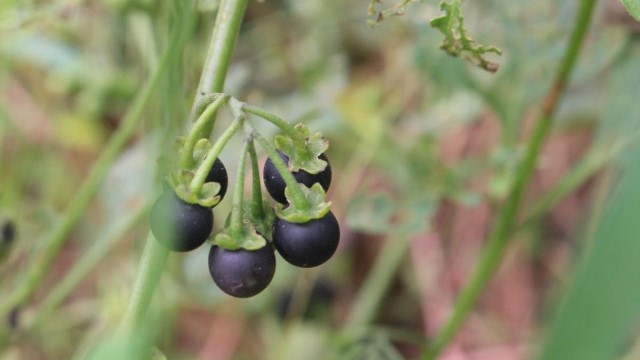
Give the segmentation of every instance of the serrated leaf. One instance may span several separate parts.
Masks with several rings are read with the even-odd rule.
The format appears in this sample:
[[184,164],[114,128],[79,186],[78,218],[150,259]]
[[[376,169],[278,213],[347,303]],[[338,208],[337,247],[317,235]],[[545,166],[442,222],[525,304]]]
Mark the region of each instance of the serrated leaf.
[[312,135],[306,125],[299,123],[294,126],[294,134],[278,135],[275,138],[275,147],[289,158],[289,170],[293,172],[303,170],[311,174],[316,174],[321,172],[327,167],[327,162],[318,158],[320,155],[327,151],[329,147],[329,141],[323,137],[322,133],[319,132]]
[[309,205],[309,209],[300,209],[295,207],[291,194],[291,190],[287,187],[285,190],[285,196],[290,204],[286,209],[280,204],[276,210],[276,214],[278,217],[293,223],[304,223],[310,220],[321,218],[329,212],[331,208],[331,202],[325,202],[325,191],[319,183],[315,183],[311,188],[307,188],[304,184],[298,184],[299,189],[302,191],[306,200]]
[[479,44],[474,40],[468,36],[464,23],[464,17],[461,7],[463,0],[452,0],[450,3],[442,1],[440,5],[441,10],[445,12],[442,16],[432,19],[430,23],[432,27],[439,29],[445,35],[441,48],[450,55],[456,57],[461,57],[479,67],[490,72],[496,72],[500,64],[485,59],[483,55],[487,53],[494,53],[498,55],[502,54],[501,50],[494,46],[486,46]]
[[621,0],[623,4],[627,10],[629,14],[635,18],[636,20],[640,21],[640,0]]

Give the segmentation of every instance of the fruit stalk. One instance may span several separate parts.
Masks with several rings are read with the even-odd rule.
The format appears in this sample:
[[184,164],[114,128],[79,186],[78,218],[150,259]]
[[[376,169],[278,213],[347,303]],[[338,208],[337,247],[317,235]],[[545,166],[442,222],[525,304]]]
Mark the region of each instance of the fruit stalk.
[[242,238],[243,229],[242,226],[242,211],[244,196],[244,185],[246,161],[248,151],[251,140],[246,138],[245,140],[237,170],[236,182],[234,189],[231,217],[230,223],[229,234],[233,239],[238,239]]
[[195,145],[199,139],[205,136],[204,128],[210,125],[212,128],[215,121],[215,114],[222,104],[228,101],[229,97],[225,95],[220,95],[210,104],[206,108],[194,123],[189,135],[184,145],[180,164],[182,168],[189,168],[193,162],[193,157],[192,155]]
[[263,148],[284,180],[287,186],[290,190],[291,199],[289,199],[294,207],[300,209],[305,210],[309,208],[309,205],[305,197],[296,180],[289,170],[287,166],[277,153],[273,146],[263,137],[254,130],[254,136]]
[[472,309],[478,298],[497,269],[513,229],[523,195],[536,165],[543,144],[549,132],[557,106],[576,63],[580,49],[592,18],[595,0],[581,0],[578,16],[571,34],[568,45],[554,81],[546,96],[532,136],[527,146],[524,159],[519,165],[515,181],[510,193],[506,198],[506,203],[501,207],[487,244],[472,277],[460,294],[456,302],[453,313],[446,323],[436,335],[431,345],[423,354],[422,359],[436,359],[457,333]]
[[251,211],[254,218],[260,219],[264,218],[264,210],[262,200],[262,195],[260,177],[258,161],[254,143],[252,138],[251,139],[248,150],[250,157],[251,164],[252,168],[252,190]]

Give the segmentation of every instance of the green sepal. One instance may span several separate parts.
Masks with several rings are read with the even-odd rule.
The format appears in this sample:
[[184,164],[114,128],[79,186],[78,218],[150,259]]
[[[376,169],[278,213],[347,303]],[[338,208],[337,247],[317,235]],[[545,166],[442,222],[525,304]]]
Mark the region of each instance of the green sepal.
[[243,218],[247,221],[243,222],[243,226],[253,228],[258,233],[263,235],[268,241],[272,241],[272,226],[275,219],[275,212],[266,199],[262,199],[263,217],[254,216],[252,209],[252,200],[246,200],[243,205]]
[[315,183],[311,188],[307,188],[304,184],[297,184],[303,193],[306,200],[309,205],[309,209],[300,209],[295,207],[291,196],[291,192],[289,188],[285,188],[285,196],[290,204],[286,209],[282,204],[278,204],[276,211],[276,215],[280,218],[293,223],[305,223],[313,219],[319,219],[326,215],[331,210],[331,202],[325,202],[325,191],[319,183]]
[[306,125],[300,123],[295,125],[293,133],[275,136],[275,147],[289,157],[289,170],[293,172],[303,170],[311,174],[316,174],[321,172],[327,167],[327,162],[318,158],[329,148],[329,141],[323,137],[322,133],[319,132],[311,135],[310,131]]
[[486,46],[478,43],[473,39],[468,36],[464,23],[464,16],[462,12],[461,5],[462,1],[453,0],[449,3],[442,0],[440,7],[444,14],[431,20],[431,26],[441,31],[445,37],[440,47],[451,56],[457,57],[461,57],[467,61],[472,63],[481,68],[490,72],[496,72],[500,64],[488,60],[484,58],[484,54],[489,53],[502,54],[501,50],[494,46]]
[[212,146],[209,140],[204,138],[198,140],[194,146],[193,151],[193,156],[194,164],[193,166],[194,170],[200,167],[206,158],[208,153]]
[[220,190],[220,184],[213,182],[208,182],[204,184],[198,194],[192,192],[190,184],[195,175],[195,171],[184,169],[172,172],[167,179],[169,183],[179,198],[189,204],[197,204],[204,207],[212,207],[218,204],[221,199],[218,194]]
[[229,226],[217,234],[216,234],[213,240],[213,244],[228,250],[236,250],[240,249],[251,250],[257,250],[262,248],[267,245],[267,241],[264,237],[257,233],[253,227],[249,226],[243,226],[241,235],[239,237],[235,237],[229,234]]

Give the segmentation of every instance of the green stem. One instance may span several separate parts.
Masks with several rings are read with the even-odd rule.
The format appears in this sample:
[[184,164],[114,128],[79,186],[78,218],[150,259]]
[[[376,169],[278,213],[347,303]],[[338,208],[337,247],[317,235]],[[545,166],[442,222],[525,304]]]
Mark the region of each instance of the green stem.
[[298,183],[283,160],[277,153],[274,147],[261,135],[257,132],[253,131],[254,136],[263,148],[284,180],[291,196],[288,200],[290,200],[292,205],[296,208],[303,210],[309,209],[310,205],[309,205],[303,192],[299,187]]
[[197,141],[204,137],[208,138],[208,134],[204,134],[204,129],[209,125],[213,127],[215,120],[215,115],[220,106],[224,104],[230,97],[226,95],[218,95],[215,100],[206,107],[204,111],[198,117],[191,130],[182,150],[182,156],[180,162],[181,168],[189,168],[193,163],[193,150]]
[[[207,57],[201,77],[193,107],[191,117],[195,117],[198,101],[207,94],[223,91],[224,83],[239,31],[248,1],[249,0],[222,0],[219,7],[208,52]],[[204,130],[205,133],[210,133],[213,126],[207,126]]]
[[549,132],[557,105],[566,87],[567,82],[575,65],[579,52],[592,17],[595,0],[581,0],[578,17],[569,40],[569,43],[553,83],[544,102],[531,139],[527,146],[523,162],[519,166],[514,185],[504,205],[498,213],[498,217],[481,258],[472,277],[457,299],[453,313],[446,323],[436,335],[432,344],[423,354],[423,359],[435,359],[454,337],[473,308],[478,298],[498,267],[512,231],[524,192],[534,169],[543,144]]
[[97,238],[94,244],[67,273],[41,303],[33,323],[32,327],[36,328],[49,318],[51,314],[83,280],[118,242],[129,229],[147,214],[148,206],[146,205],[141,207],[132,214],[128,214],[115,224],[109,225],[99,238]]
[[263,109],[248,104],[244,104],[242,109],[246,112],[257,116],[272,123],[286,133],[290,135],[295,135],[295,130],[293,125],[276,115]]
[[365,282],[359,292],[351,308],[350,315],[347,321],[346,329],[353,331],[364,328],[374,320],[374,316],[378,313],[379,308],[384,297],[387,293],[389,286],[398,269],[402,264],[410,244],[410,237],[405,234],[400,234],[388,239],[377,257],[375,262]]
[[232,123],[217,140],[209,151],[205,159],[196,172],[196,173],[190,184],[192,190],[195,194],[199,193],[213,164],[221,152],[228,142],[233,136],[237,130],[241,127],[244,122],[244,118],[235,118]]
[[243,211],[245,172],[247,154],[251,140],[247,138],[244,144],[241,155],[237,171],[232,208],[229,232],[229,235],[234,239],[241,239],[243,232],[243,221],[242,216]]
[[144,250],[140,261],[129,302],[123,323],[123,326],[130,331],[136,328],[144,318],[152,296],[155,289],[161,278],[166,261],[170,251],[160,245],[151,232],[149,232],[147,238]]
[[251,209],[253,217],[257,219],[263,219],[265,215],[262,200],[262,196],[260,176],[259,169],[258,161],[253,139],[251,139],[248,150],[250,157],[251,164],[252,168],[252,194]]
[[121,123],[104,148],[88,176],[71,202],[64,218],[58,223],[47,237],[42,240],[43,248],[39,250],[25,272],[24,279],[20,281],[18,285],[12,293],[7,295],[0,304],[0,316],[4,316],[10,311],[26,302],[40,285],[52,263],[66,242],[71,232],[84,213],[95,193],[113,162],[133,133],[142,116],[144,109],[166,69],[172,54],[183,40],[181,34],[174,33],[158,67],[152,77],[135,99],[131,107],[126,114]]

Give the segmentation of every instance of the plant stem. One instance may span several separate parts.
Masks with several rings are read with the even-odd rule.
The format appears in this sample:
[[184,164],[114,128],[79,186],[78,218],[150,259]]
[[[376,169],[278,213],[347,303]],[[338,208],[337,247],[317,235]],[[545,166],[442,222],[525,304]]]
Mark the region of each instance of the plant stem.
[[410,244],[410,236],[403,234],[399,234],[386,240],[384,247],[380,250],[372,269],[367,277],[366,281],[361,288],[351,308],[350,315],[347,321],[346,328],[348,330],[356,331],[365,327],[373,321],[376,314],[384,297],[387,293],[389,286],[398,269],[402,264]]
[[242,151],[237,171],[233,200],[230,224],[229,234],[234,240],[242,238],[243,228],[243,218],[244,185],[246,161],[248,151],[251,140],[246,138]]
[[568,45],[554,81],[548,92],[544,102],[531,139],[527,146],[523,162],[519,165],[514,185],[504,205],[498,213],[498,217],[481,258],[472,277],[457,299],[453,312],[448,321],[436,335],[432,344],[423,354],[423,359],[435,359],[454,337],[464,322],[485,287],[498,267],[512,231],[524,192],[534,169],[543,144],[549,132],[557,105],[566,87],[567,82],[575,65],[579,52],[592,17],[595,0],[581,0],[579,11]]
[[290,201],[295,208],[305,210],[309,208],[309,205],[304,194],[300,188],[298,183],[283,160],[277,153],[273,146],[261,135],[257,132],[253,130],[254,136],[263,148],[284,180],[291,196],[292,197],[287,199]]
[[94,244],[66,274],[56,285],[56,286],[41,303],[38,310],[32,325],[33,329],[37,327],[47,320],[51,314],[83,280],[118,242],[129,229],[146,215],[148,211],[148,204],[145,204],[131,214],[127,214],[116,223],[108,226],[102,234],[96,240]]
[[144,318],[147,309],[154,291],[161,278],[162,274],[169,251],[158,243],[151,232],[149,231],[142,256],[140,261],[126,314],[123,323],[126,330],[130,331],[136,328]]
[[243,105],[243,110],[248,113],[255,115],[261,118],[270,122],[275,125],[283,131],[288,134],[293,135],[295,134],[294,126],[288,122],[276,115],[263,109],[247,104]]
[[248,150],[250,157],[251,164],[252,168],[252,190],[251,211],[254,218],[263,219],[265,215],[263,206],[261,186],[259,168],[257,156],[253,140],[251,138]]
[[220,95],[211,103],[204,110],[198,117],[191,130],[182,150],[182,156],[180,162],[180,166],[183,168],[189,168],[193,162],[193,150],[198,140],[204,137],[208,137],[208,134],[204,136],[204,128],[210,125],[213,126],[215,119],[215,115],[220,106],[230,99],[228,95]]
[[[191,118],[195,117],[198,102],[202,97],[215,92],[222,92],[226,76],[247,4],[249,0],[222,0],[219,7],[207,56],[196,95],[191,114]],[[204,133],[210,133],[212,129],[211,124],[204,128]]]
[[63,219],[58,223],[46,238],[42,240],[43,248],[38,251],[34,259],[26,270],[24,278],[12,293],[5,297],[0,306],[0,317],[4,316],[13,309],[25,303],[40,285],[53,261],[66,242],[70,233],[84,213],[90,202],[113,162],[133,133],[142,116],[144,109],[166,69],[172,54],[183,39],[180,33],[174,33],[158,67],[149,81],[137,95],[131,107],[127,112],[120,125],[112,136],[100,155],[88,176],[71,202]]
[[200,192],[208,174],[214,163],[223,149],[236,132],[242,125],[244,122],[244,118],[235,118],[232,123],[217,140],[209,151],[205,159],[196,172],[196,173],[190,184],[192,191],[197,194]]

